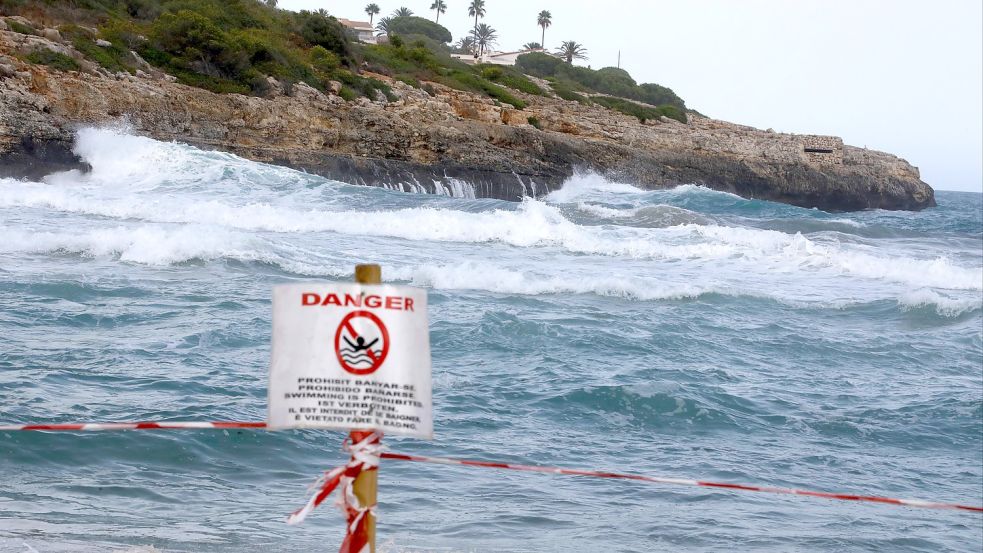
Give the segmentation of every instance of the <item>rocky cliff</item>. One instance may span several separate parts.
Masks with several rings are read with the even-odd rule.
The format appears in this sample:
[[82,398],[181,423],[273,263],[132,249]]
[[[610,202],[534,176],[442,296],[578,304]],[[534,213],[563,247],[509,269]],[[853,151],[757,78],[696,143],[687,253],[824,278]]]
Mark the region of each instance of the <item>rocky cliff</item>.
[[[514,200],[556,189],[577,169],[591,170],[645,188],[661,188],[690,182],[745,196],[834,211],[874,208],[916,210],[935,205],[933,189],[920,180],[918,169],[893,155],[847,146],[837,137],[782,134],[691,115],[687,124],[668,119],[643,122],[603,107],[517,93],[529,106],[519,111],[489,99],[432,84],[429,92],[391,81],[398,101],[348,101],[301,84],[277,90],[268,98],[216,94],[178,84],[149,66],[136,74],[111,74],[87,61],[53,32],[34,36],[7,31],[0,27],[0,176],[37,178],[46,173],[80,165],[71,151],[75,128],[125,121],[138,133],[234,153],[250,159],[293,167],[347,182],[412,190],[452,189],[466,180],[478,196]],[[83,70],[65,72],[22,61],[24,56],[43,48],[74,57]]]

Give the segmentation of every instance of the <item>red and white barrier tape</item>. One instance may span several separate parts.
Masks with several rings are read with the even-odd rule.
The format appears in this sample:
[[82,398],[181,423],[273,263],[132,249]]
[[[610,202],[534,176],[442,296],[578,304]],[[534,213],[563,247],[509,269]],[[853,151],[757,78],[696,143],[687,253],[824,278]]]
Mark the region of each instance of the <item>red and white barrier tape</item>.
[[287,524],[298,525],[337,488],[341,488],[336,505],[344,511],[347,517],[346,536],[340,548],[340,553],[362,553],[370,549],[367,527],[368,516],[374,516],[375,505],[362,506],[353,489],[354,480],[364,471],[377,470],[379,464],[381,448],[381,434],[372,432],[356,443],[345,442],[345,449],[351,452],[351,460],[345,465],[327,472],[313,484],[311,496],[306,504],[288,517]]
[[983,512],[983,507],[934,502],[912,499],[899,499],[884,497],[822,492],[797,489],[727,483],[607,472],[514,464],[410,455],[394,453],[382,453],[380,457],[384,459],[491,468],[544,473],[631,480],[653,483],[706,487],[745,491],[804,496],[851,501],[869,502],[937,509],[952,509]]
[[86,423],[52,424],[6,425],[0,425],[0,431],[107,431],[130,430],[162,430],[185,429],[265,429],[268,425],[264,422],[134,422],[132,423]]
[[[419,456],[384,452],[377,455],[384,459],[514,470],[531,472],[632,480],[652,483],[681,485],[777,494],[792,495],[850,501],[867,502],[923,508],[983,512],[983,507],[912,499],[900,499],[885,497],[824,492],[798,489],[751,485],[605,472],[468,460]],[[265,422],[141,422],[137,423],[102,423],[23,425],[0,425],[0,431],[80,431],[178,429],[266,429]],[[350,464],[325,474],[322,492],[329,487],[336,470],[346,470]],[[339,484],[340,480],[315,503],[315,508]],[[317,493],[312,500],[321,495]]]

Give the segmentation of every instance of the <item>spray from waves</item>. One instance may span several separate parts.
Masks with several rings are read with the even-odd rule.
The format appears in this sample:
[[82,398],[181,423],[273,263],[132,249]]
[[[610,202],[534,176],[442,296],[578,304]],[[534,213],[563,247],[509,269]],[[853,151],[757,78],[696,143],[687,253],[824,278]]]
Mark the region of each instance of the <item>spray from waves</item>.
[[551,192],[543,198],[546,202],[554,204],[569,204],[589,200],[600,200],[605,202],[626,203],[637,205],[650,204],[652,200],[670,201],[674,199],[699,198],[725,200],[729,202],[755,202],[731,193],[715,190],[695,184],[686,184],[664,189],[647,190],[625,183],[610,180],[603,176],[593,172],[582,172],[577,172],[566,181],[560,189]]
[[[76,187],[80,184],[99,188],[103,194],[117,192],[128,195],[149,191],[174,191],[203,190],[202,183],[226,183],[237,188],[231,191],[237,194],[282,190],[296,191],[311,184],[341,185],[300,171],[285,170],[281,167],[252,162],[228,153],[199,149],[175,142],[164,142],[133,134],[126,126],[111,128],[84,128],[77,131],[73,151],[92,166],[91,172],[84,174],[74,171],[52,174],[45,178],[46,183]],[[213,194],[217,190],[206,190]]]
[[645,190],[628,184],[611,181],[602,176],[592,172],[577,172],[563,184],[560,189],[551,192],[543,199],[548,202],[560,204],[573,202],[584,198],[601,197],[609,198],[613,195],[622,195],[633,196],[646,194]]

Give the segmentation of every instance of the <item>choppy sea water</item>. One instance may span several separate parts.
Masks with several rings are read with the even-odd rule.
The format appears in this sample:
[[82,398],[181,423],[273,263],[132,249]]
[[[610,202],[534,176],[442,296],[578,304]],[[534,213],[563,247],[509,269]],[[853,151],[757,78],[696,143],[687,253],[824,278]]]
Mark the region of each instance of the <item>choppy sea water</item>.
[[[60,173],[40,182],[0,181],[0,422],[61,422],[123,420],[261,420],[265,415],[272,285],[307,280],[349,281],[356,262],[381,262],[385,279],[429,289],[434,374],[435,442],[386,438],[395,451],[951,501],[983,503],[983,204],[980,194],[938,192],[939,207],[919,213],[874,211],[839,215],[746,199],[693,186],[649,192],[589,175],[576,176],[557,193],[516,203],[425,195],[354,186],[226,155],[104,130],[81,130],[76,151],[93,165],[92,174]],[[0,433],[0,551],[102,551],[138,547],[201,552],[333,550],[343,534],[341,513],[324,505],[300,528],[283,524],[317,473],[344,462],[340,432],[191,431],[70,434]],[[970,514],[546,475],[384,462],[380,475],[379,536],[384,551],[979,551],[983,545],[983,516]]]

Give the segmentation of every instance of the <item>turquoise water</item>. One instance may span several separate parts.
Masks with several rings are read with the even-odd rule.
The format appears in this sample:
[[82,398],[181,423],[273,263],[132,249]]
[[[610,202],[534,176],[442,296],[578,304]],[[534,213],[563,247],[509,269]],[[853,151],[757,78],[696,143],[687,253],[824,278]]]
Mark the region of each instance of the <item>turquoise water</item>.
[[[576,176],[558,193],[517,203],[426,195],[352,186],[228,156],[106,130],[81,130],[77,150],[95,167],[91,175],[57,174],[42,182],[0,181],[0,422],[43,422],[130,420],[261,420],[265,415],[272,285],[303,279],[350,281],[354,263],[380,262],[386,279],[430,290],[436,441],[386,438],[394,451],[983,504],[983,202],[980,194],[938,192],[939,207],[919,213],[873,212],[834,214],[751,200],[692,186],[648,193],[591,175]],[[343,462],[339,432],[192,431],[72,434],[0,433],[0,551],[103,551],[149,545],[167,551],[333,550],[343,534],[340,512],[324,505],[300,528],[283,524],[318,472]],[[380,475],[380,540],[385,551],[712,551],[979,551],[983,545],[983,519],[980,515],[523,473],[385,462]]]

